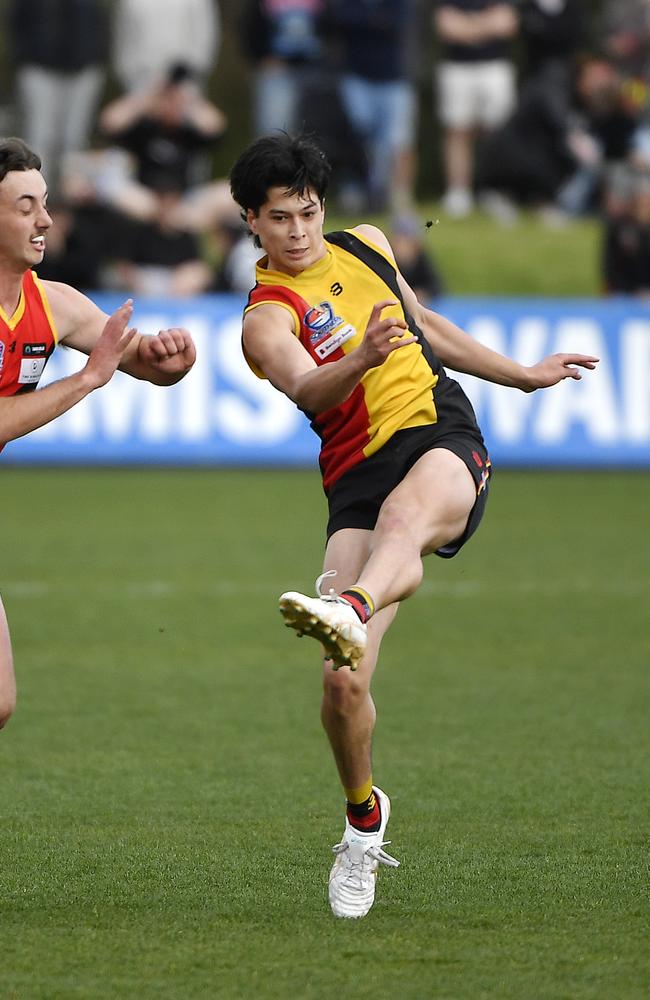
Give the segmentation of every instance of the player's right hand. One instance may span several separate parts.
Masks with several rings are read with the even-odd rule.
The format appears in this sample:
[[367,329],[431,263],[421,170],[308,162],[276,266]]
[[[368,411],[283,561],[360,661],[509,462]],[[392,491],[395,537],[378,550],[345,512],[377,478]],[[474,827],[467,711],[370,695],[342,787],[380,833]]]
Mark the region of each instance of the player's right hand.
[[106,384],[112,377],[120,363],[125,351],[138,331],[134,328],[128,328],[128,324],[131,318],[133,310],[133,299],[128,299],[108,319],[88,358],[84,371],[91,379],[93,383],[93,388],[98,388]]
[[372,309],[362,342],[358,349],[365,355],[368,369],[381,365],[392,352],[416,342],[417,338],[410,332],[404,319],[394,316],[381,318],[381,314],[384,309],[398,305],[395,300],[384,300],[375,304]]

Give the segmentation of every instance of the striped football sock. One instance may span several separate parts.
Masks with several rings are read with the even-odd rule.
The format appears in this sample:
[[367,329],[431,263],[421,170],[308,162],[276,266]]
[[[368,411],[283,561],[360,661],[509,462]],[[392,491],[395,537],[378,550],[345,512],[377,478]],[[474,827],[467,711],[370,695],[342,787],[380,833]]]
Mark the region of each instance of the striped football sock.
[[362,588],[355,586],[344,591],[339,595],[348,602],[353,608],[364,625],[375,612],[375,607],[374,602],[370,595]]
[[373,790],[372,777],[359,789],[345,789],[347,800],[347,817],[350,825],[362,832],[369,833],[379,830],[381,823],[381,815],[378,800]]

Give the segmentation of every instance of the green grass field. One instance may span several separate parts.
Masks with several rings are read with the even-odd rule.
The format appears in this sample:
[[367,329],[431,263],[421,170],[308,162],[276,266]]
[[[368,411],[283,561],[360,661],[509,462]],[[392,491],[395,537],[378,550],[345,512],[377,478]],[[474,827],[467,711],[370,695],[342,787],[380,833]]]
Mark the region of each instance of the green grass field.
[[[519,222],[512,228],[501,227],[485,216],[475,212],[469,219],[452,221],[441,216],[438,224],[428,230],[423,240],[443,276],[449,295],[482,295],[573,297],[599,297],[602,293],[601,263],[601,223],[592,219],[573,220],[563,228],[548,228],[533,213],[523,213]],[[437,208],[434,204],[427,218],[437,219]]]
[[[451,220],[443,215],[438,203],[424,203],[417,212],[422,220],[423,244],[441,274],[448,294],[458,296],[601,297],[603,287],[600,262],[602,235],[602,223],[592,218],[573,220],[563,228],[551,228],[543,224],[535,213],[523,212],[513,228],[500,226],[479,211],[462,220]],[[327,229],[342,228],[369,221],[365,216],[355,219],[327,214]],[[371,220],[390,235],[390,219],[384,215]],[[428,220],[436,223],[427,229]]]
[[20,709],[0,738],[0,999],[5,1000],[291,1000],[429,1000],[642,1000],[649,992],[648,819],[649,757],[648,520],[650,481],[645,473],[496,473],[488,514],[478,535],[456,561],[429,559],[423,588],[403,608],[385,644],[375,690],[379,709],[374,774],[394,800],[389,835],[402,868],[381,874],[375,908],[363,922],[336,922],[329,913],[325,889],[331,849],[342,831],[342,800],[318,717],[320,679],[316,647],[283,629],[275,604],[282,589],[311,589],[320,565],[324,505],[317,472],[6,469],[3,474],[4,525],[1,586],[14,634]]

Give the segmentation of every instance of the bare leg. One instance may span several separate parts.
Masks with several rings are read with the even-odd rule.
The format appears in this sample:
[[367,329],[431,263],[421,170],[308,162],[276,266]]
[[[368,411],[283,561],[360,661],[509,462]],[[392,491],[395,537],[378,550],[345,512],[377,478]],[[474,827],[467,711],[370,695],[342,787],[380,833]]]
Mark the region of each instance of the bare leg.
[[372,774],[371,746],[376,716],[375,706],[369,691],[382,637],[397,613],[397,604],[380,611],[369,624],[366,652],[357,670],[353,673],[347,666],[334,671],[329,660],[324,660],[324,691],[321,712],[321,720],[329,740],[343,787],[353,789],[362,787]]
[[391,210],[398,212],[412,210],[413,202],[413,193],[415,185],[416,161],[412,147],[407,147],[396,151],[393,165],[391,185],[389,194]]
[[474,135],[472,129],[450,127],[445,132],[443,140],[443,148],[446,182],[448,189],[456,189],[471,190],[473,178],[473,147]]
[[0,728],[4,727],[13,713],[16,703],[16,688],[12,653],[9,630],[6,615],[0,599]]
[[[343,786],[347,788],[360,788],[371,775],[371,744],[376,715],[374,703],[370,695],[370,684],[382,635],[396,611],[386,610],[369,629],[367,650],[355,673],[345,666],[335,672],[331,660],[325,658],[323,669],[323,697],[321,711],[321,720],[328,737]],[[342,529],[330,538],[325,555],[324,570],[336,570],[336,589],[340,591],[353,584],[360,570],[367,560],[372,536],[372,531],[360,529]]]
[[[329,538],[324,570],[336,570],[336,588],[341,594],[357,583],[375,600],[377,609],[367,622],[366,644],[358,643],[357,670],[343,664],[336,672],[331,661],[325,660],[321,717],[348,800],[344,838],[334,849],[336,857],[330,873],[328,894],[332,911],[336,917],[356,918],[365,916],[374,902],[376,874],[380,864],[397,867],[399,862],[384,852],[386,825],[390,815],[390,799],[373,781],[371,752],[376,713],[370,687],[382,639],[395,616],[399,598],[415,591],[422,577],[422,556],[461,536],[476,498],[476,487],[468,469],[455,454],[439,448],[423,456],[384,502],[374,530],[342,529]],[[302,606],[313,613],[312,622],[336,622],[325,610],[326,600]],[[344,607],[345,614],[355,618],[353,607],[335,599],[328,607]],[[328,644],[331,629],[312,633]],[[331,644],[326,647],[335,658],[342,648]],[[365,829],[362,814],[367,811],[369,820]],[[294,595],[285,595],[288,609]],[[294,620],[307,624],[308,616]]]
[[372,596],[378,611],[369,621],[366,650],[355,672],[344,666],[335,672],[329,660],[325,661],[321,718],[329,740],[344,788],[360,788],[371,776],[371,746],[376,714],[370,688],[382,639],[396,614],[399,600],[412,594],[422,580],[422,556],[461,536],[476,498],[476,488],[471,474],[460,458],[446,449],[436,449],[425,454],[383,503],[375,530],[344,529],[335,533],[328,543],[324,568],[337,570],[336,588],[339,593],[357,583]]
[[409,597],[421,583],[423,572],[422,556],[459,537],[465,528],[469,514],[476,500],[476,489],[473,478],[462,460],[446,449],[434,449],[420,458],[399,486],[391,493],[382,506],[376,526],[371,538],[369,557],[355,582],[371,595],[378,609]]

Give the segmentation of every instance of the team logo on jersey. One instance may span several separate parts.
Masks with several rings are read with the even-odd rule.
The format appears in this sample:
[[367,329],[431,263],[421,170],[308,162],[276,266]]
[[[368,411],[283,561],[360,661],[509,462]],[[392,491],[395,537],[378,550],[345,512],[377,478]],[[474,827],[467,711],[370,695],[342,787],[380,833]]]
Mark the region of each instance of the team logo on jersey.
[[316,306],[310,308],[305,315],[304,320],[305,324],[311,332],[310,337],[310,342],[315,343],[330,331],[333,326],[337,322],[341,322],[340,317],[335,316],[331,305],[327,302],[323,302]]
[[0,342],[0,373],[2,372],[4,365],[4,360],[5,346],[4,342]]
[[346,324],[342,317],[338,316],[329,302],[324,302],[310,308],[304,316],[304,323],[309,333],[309,340],[319,358],[324,359],[339,348],[356,334],[356,329],[350,324]]
[[472,453],[475,462],[482,470],[479,484],[477,488],[477,494],[480,494],[487,486],[491,471],[491,463],[489,457],[484,464],[478,452],[474,451]]

